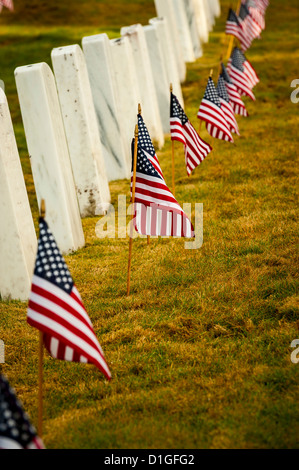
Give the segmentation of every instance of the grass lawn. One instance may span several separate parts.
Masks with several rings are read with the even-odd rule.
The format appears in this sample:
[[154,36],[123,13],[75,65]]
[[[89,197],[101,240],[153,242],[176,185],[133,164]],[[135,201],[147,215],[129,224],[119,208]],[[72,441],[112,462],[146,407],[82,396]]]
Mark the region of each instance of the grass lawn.
[[[266,16],[267,28],[246,54],[261,79],[255,90],[256,102],[243,98],[250,116],[237,118],[242,136],[235,138],[235,145],[213,139],[202,126],[201,137],[212,145],[213,151],[189,178],[186,173],[183,148],[178,142],[175,146],[176,172],[176,198],[181,203],[191,203],[193,216],[196,203],[203,203],[203,243],[200,249],[186,250],[184,239],[152,239],[149,247],[143,238],[134,239],[130,298],[125,297],[129,238],[99,239],[95,232],[97,217],[82,220],[87,246],[65,257],[113,375],[109,384],[93,366],[56,361],[45,352],[44,369],[44,443],[48,449],[271,449],[299,448],[299,365],[291,362],[291,342],[299,336],[298,267],[298,142],[299,105],[290,101],[292,80],[298,78],[299,9],[297,0],[271,0]],[[38,210],[14,78],[14,68],[43,61],[51,65],[50,55],[52,48],[81,42],[83,36],[106,32],[110,38],[118,37],[121,26],[137,23],[145,24],[156,15],[153,1],[139,0],[127,2],[102,0],[51,2],[32,0],[30,4],[15,0],[16,12],[3,11],[0,17],[0,78],[4,80],[34,221],[38,226]],[[16,391],[33,423],[37,424],[38,331],[26,324],[26,303],[1,300],[0,305],[0,338],[5,344],[5,363],[0,366]],[[221,0],[222,12],[204,48],[203,57],[187,65],[187,80],[182,84],[187,116],[198,130],[197,113],[211,67],[217,77],[219,57],[226,51],[228,40],[224,33],[226,17],[231,1]],[[168,134],[163,149],[157,152],[167,183],[171,186],[171,142]],[[110,183],[112,202],[117,209],[118,194],[125,195],[129,205],[129,181],[123,180]]]

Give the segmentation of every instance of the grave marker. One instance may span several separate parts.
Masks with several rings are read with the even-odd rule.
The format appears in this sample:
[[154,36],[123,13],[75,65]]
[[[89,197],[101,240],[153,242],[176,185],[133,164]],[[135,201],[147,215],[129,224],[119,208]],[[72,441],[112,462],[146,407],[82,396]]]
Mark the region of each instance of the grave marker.
[[72,167],[81,217],[100,215],[105,214],[111,200],[105,164],[102,153],[102,146],[97,123],[87,70],[84,55],[78,44],[64,47],[55,48],[51,51],[51,56],[64,125]]
[[167,19],[171,41],[172,42],[177,64],[180,80],[181,83],[185,81],[186,77],[186,64],[184,59],[182,46],[181,44],[175,16],[174,7],[172,0],[154,0],[158,18],[159,17],[163,17]]
[[9,109],[4,91],[0,87],[0,221],[0,294],[2,298],[28,301],[31,284],[37,247],[37,240],[27,193]]
[[184,106],[183,96],[181,86],[176,60],[169,32],[168,22],[167,18],[157,17],[149,20],[149,24],[154,25],[156,28],[162,51],[167,75],[168,88],[172,82],[173,86],[174,92],[178,98],[182,106]]
[[111,54],[112,59],[113,71],[115,77],[119,100],[120,119],[122,120],[124,127],[125,148],[127,160],[130,169],[131,171],[131,143],[134,136],[134,131],[136,123],[138,108],[141,96],[140,97],[139,85],[136,73],[134,61],[130,42],[128,37],[123,37],[110,40]]
[[195,11],[194,4],[193,0],[183,0],[186,12],[187,23],[188,23],[190,33],[194,52],[194,55],[196,59],[202,56],[203,54],[200,37],[197,24]]
[[160,70],[152,70],[151,61],[150,59],[146,40],[144,30],[141,24],[136,24],[128,27],[121,27],[121,37],[128,37],[132,47],[132,52],[135,63],[135,70],[139,85],[140,95],[140,102],[142,109],[142,113],[152,140],[155,140],[160,149],[164,144],[164,137],[161,119],[157,97],[153,74],[160,74]]
[[182,46],[183,55],[185,62],[194,62],[196,59],[192,41],[191,34],[188,21],[187,16],[184,0],[172,0],[173,8],[180,42]]
[[47,63],[39,63],[26,66],[22,66],[15,69],[15,78],[30,159],[38,204],[44,199],[46,204],[47,212],[47,221],[56,239],[62,253],[68,253],[84,246],[84,237],[71,165],[61,112],[53,73]]
[[106,33],[91,36],[83,37],[82,42],[82,46],[86,62],[92,94],[102,145],[102,149],[106,167],[107,176],[109,181],[126,178],[130,178],[130,161],[127,160],[128,152],[125,148],[125,140],[123,119],[120,112],[119,105],[118,91],[112,65],[111,48],[107,34]]
[[162,124],[164,134],[168,134],[170,131],[170,117],[169,113],[170,105],[170,100],[169,83],[166,70],[163,53],[157,32],[157,29],[155,25],[147,25],[143,27],[147,44],[152,71],[159,71],[159,73],[153,73],[153,77]]

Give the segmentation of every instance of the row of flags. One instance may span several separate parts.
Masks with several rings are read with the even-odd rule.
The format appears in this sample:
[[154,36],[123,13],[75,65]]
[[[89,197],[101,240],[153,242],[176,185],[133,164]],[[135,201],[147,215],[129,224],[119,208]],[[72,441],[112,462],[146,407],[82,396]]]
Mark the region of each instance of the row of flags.
[[244,0],[241,4],[238,12],[236,12],[230,7],[228,17],[227,19],[225,33],[236,37],[240,42],[241,49],[245,51],[249,49],[254,39],[260,38],[261,33],[265,27],[265,22],[264,17],[265,9],[268,5],[268,2],[253,0]]
[[[37,254],[27,312],[27,323],[42,333],[44,346],[53,358],[67,361],[93,364],[104,375],[107,380],[111,380],[111,372],[79,293],[45,218],[41,216],[39,222],[39,233]],[[192,223],[166,184],[160,164],[146,126],[140,112],[137,116],[138,135],[132,140],[132,156],[131,195],[134,187],[134,227],[139,234],[150,236],[196,237]],[[242,41],[239,37],[241,48],[235,46],[226,67],[222,62],[216,87],[210,74],[196,117],[206,123],[206,129],[212,137],[233,143],[233,134],[240,135],[235,115],[249,116],[241,96],[247,96],[255,100],[252,89],[260,81],[252,65],[244,55],[243,39],[246,30],[251,31],[247,17],[249,15],[264,28],[264,15],[269,2],[265,0],[248,0],[242,2],[237,20],[243,32]],[[18,448],[29,449],[44,449],[44,444],[29,420],[6,377],[0,373],[0,449]],[[180,142],[184,145],[186,170],[189,177],[195,169],[212,151],[212,147],[199,136],[185,113],[176,96],[170,91],[170,128],[171,140]],[[135,139],[137,139],[137,150],[136,167],[134,167],[135,157]],[[8,6],[9,0],[0,0],[0,5]]]
[[[241,97],[246,96],[255,101],[253,89],[259,81],[256,71],[245,55],[244,50],[248,49],[255,38],[259,37],[264,25],[264,15],[269,2],[265,0],[243,0],[240,6],[238,15],[230,8],[225,32],[240,40],[240,47],[234,47],[226,66],[221,62],[219,77],[216,86],[210,74],[197,114],[197,118],[204,122],[208,133],[214,138],[234,143],[234,135],[240,136],[236,115],[247,117],[248,113]],[[147,129],[142,117],[138,115],[138,137],[136,173],[136,185],[134,197],[134,228],[140,235],[157,236],[195,237],[195,232],[191,222],[167,186],[153,145]],[[212,150],[211,146],[201,138],[194,128],[175,95],[170,91],[170,126],[171,140],[180,142],[184,145],[186,169],[188,177]],[[132,148],[131,195],[134,179],[134,138]]]

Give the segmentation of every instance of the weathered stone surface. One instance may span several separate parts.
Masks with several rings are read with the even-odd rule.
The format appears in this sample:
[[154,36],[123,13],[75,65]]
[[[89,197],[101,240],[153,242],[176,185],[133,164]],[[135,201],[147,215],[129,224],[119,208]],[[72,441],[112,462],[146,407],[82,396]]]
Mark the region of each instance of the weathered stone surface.
[[173,86],[173,91],[179,100],[181,105],[184,106],[184,102],[183,97],[179,75],[172,43],[169,32],[168,22],[167,18],[157,17],[149,20],[150,24],[155,26],[156,28],[162,51],[164,63],[167,75],[168,89],[170,89],[170,84],[174,85]]
[[129,168],[131,169],[131,143],[134,136],[134,132],[137,121],[138,105],[141,101],[141,97],[134,59],[133,60],[132,47],[128,37],[122,37],[120,38],[110,40],[111,52],[113,71],[115,77],[116,85],[118,91],[120,116],[124,126],[124,145]]
[[122,37],[128,37],[131,44],[132,53],[135,64],[135,70],[139,85],[140,97],[140,102],[142,110],[142,114],[151,137],[157,144],[160,149],[164,144],[164,136],[155,86],[151,61],[149,55],[147,43],[144,30],[141,24],[136,24],[130,26],[121,28],[121,33]]
[[178,31],[177,24],[175,16],[174,5],[172,0],[154,0],[157,13],[157,16],[166,18],[168,22],[169,32],[173,46],[175,54],[179,75],[181,83],[185,81],[186,77],[186,64],[183,53],[182,45],[180,41],[180,36]]
[[22,116],[38,204],[44,199],[46,204],[46,218],[60,249],[64,254],[73,251],[85,245],[84,236],[72,170],[57,91],[54,76],[49,66],[45,62],[16,68],[15,77]]
[[108,180],[111,181],[130,177],[130,165],[127,158],[129,152],[125,148],[125,129],[123,117],[120,113],[119,100],[118,96],[119,94],[115,78],[111,54],[111,46],[106,33],[96,35],[83,37],[82,42],[82,46],[86,62],[93,99],[102,145],[102,150],[107,172]]
[[105,164],[102,153],[102,147],[94,107],[85,60],[83,53],[78,44],[53,49],[51,55],[60,104],[72,167],[81,217],[103,215],[107,209],[110,202],[110,193]]
[[37,246],[37,240],[23,175],[8,104],[4,91],[0,87],[0,221],[0,294],[3,299],[12,299],[26,301],[29,297]]

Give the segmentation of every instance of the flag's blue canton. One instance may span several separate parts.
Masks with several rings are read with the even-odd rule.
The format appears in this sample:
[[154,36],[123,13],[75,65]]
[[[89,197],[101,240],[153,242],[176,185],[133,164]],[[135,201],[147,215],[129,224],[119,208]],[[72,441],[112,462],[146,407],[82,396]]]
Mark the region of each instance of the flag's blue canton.
[[240,56],[240,52],[238,48],[234,48],[232,55],[232,60],[231,64],[236,68],[241,71],[244,72],[243,62],[243,58]]
[[137,166],[136,168],[137,172],[154,177],[156,177],[160,179],[162,179],[161,177],[152,164],[146,155],[143,149],[139,147],[139,143],[138,141],[137,152]]
[[227,83],[231,83],[231,84],[233,83],[228,73],[226,68],[222,62],[222,73],[221,75]]
[[142,148],[153,157],[155,156],[155,150],[150,137],[149,133],[141,115],[139,113],[138,115],[138,146]]
[[241,4],[239,13],[239,17],[243,20],[250,14],[248,9],[246,5],[245,4]]
[[181,121],[182,125],[184,125],[188,122],[188,118],[182,108],[176,96],[171,93],[171,117],[176,117]]
[[34,274],[54,284],[69,294],[72,290],[73,286],[73,281],[68,268],[63,258],[52,234],[47,224],[43,218],[40,218],[39,225],[40,230],[38,244],[38,249],[35,267]]
[[17,398],[13,389],[9,384],[4,375],[0,375],[0,436],[2,436],[13,440],[19,443],[25,449],[36,436],[36,432],[34,428],[31,424],[27,415],[24,411],[20,402]]
[[239,58],[242,63],[242,64],[247,61],[247,60],[244,53],[237,47],[235,47],[236,51],[236,54]]
[[240,25],[238,18],[235,12],[231,9],[230,8],[227,21],[237,23],[235,24]]
[[229,103],[230,101],[229,96],[227,92],[224,80],[222,76],[220,75],[218,80],[217,87],[217,91],[219,96],[224,100]]
[[207,86],[205,91],[204,98],[210,101],[214,104],[221,108],[221,105],[219,97],[213,81],[211,77],[209,77]]

